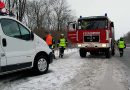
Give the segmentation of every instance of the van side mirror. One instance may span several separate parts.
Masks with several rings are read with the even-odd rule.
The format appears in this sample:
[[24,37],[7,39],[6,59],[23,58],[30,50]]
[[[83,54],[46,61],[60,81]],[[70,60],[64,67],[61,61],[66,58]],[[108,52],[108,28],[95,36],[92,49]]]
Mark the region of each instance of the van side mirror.
[[34,40],[34,34],[31,30],[30,36],[31,40]]
[[112,26],[110,27],[114,27],[114,23],[112,21],[110,25]]

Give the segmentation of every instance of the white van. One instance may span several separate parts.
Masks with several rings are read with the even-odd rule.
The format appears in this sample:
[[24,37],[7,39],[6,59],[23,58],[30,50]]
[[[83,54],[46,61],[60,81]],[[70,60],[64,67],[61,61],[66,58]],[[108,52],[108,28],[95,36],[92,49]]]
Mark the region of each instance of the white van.
[[20,22],[19,21],[7,16],[0,16],[0,75],[3,74],[20,70],[30,68],[32,68],[35,73],[38,74],[46,73],[48,71],[49,65],[53,61],[52,56],[52,50],[50,49],[49,48],[45,41],[36,35],[30,30]]

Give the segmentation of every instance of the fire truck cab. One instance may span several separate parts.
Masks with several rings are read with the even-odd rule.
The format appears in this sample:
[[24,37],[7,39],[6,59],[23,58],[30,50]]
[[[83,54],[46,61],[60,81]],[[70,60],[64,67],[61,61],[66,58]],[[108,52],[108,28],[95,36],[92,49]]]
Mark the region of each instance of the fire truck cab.
[[107,57],[105,58],[110,58],[110,56],[115,54],[114,41],[115,41],[114,30],[114,23],[111,21],[110,20],[107,16],[93,16],[89,17],[81,17],[75,22],[70,22],[68,25],[68,38],[71,42],[72,43],[78,44],[77,45],[79,49],[79,53],[81,57],[86,57],[87,52],[90,52],[91,55],[93,55],[97,53],[105,53],[103,54]]

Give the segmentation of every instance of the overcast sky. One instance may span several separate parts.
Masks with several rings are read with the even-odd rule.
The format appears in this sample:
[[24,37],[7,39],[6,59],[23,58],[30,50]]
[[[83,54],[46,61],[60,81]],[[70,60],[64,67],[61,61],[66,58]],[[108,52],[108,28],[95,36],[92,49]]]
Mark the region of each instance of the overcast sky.
[[130,31],[130,9],[129,11],[130,7],[130,0],[68,0],[68,3],[75,12],[77,17],[79,17],[81,15],[84,17],[91,16],[100,15],[104,15],[106,12],[108,16],[114,23],[115,25],[115,33],[116,39],[117,39],[125,34],[129,31]]

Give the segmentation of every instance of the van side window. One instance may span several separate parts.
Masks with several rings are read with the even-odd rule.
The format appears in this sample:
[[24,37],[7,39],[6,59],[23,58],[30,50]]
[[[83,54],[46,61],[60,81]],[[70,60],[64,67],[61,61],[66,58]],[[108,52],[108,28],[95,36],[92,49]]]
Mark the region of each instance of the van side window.
[[5,35],[16,38],[21,38],[21,36],[17,22],[14,21],[9,19],[1,19],[1,23],[2,29]]
[[21,35],[23,40],[30,40],[31,39],[29,30],[24,27],[23,25],[19,24]]

